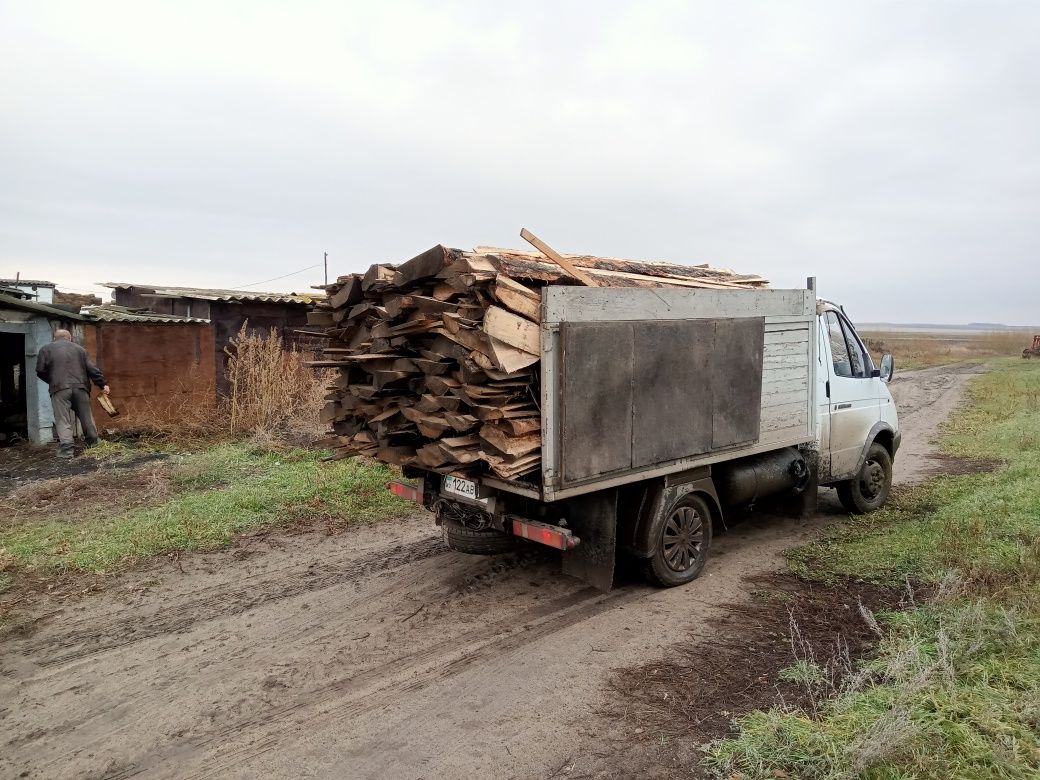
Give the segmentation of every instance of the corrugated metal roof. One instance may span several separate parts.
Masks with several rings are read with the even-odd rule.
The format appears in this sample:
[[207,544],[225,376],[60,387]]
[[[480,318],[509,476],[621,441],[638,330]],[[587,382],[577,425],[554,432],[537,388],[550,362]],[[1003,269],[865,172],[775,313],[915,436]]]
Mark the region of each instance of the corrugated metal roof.
[[41,315],[51,319],[61,319],[82,322],[162,323],[176,324],[181,323],[192,323],[207,324],[209,320],[157,313],[130,309],[112,304],[90,307],[79,313],[58,307],[22,299],[0,292],[0,308],[10,308]]
[[92,306],[84,309],[84,315],[93,320],[104,322],[144,323],[192,323],[205,324],[210,322],[205,319],[158,313],[142,310],[131,309],[113,304],[104,304],[99,306]]
[[16,285],[54,288],[57,285],[53,282],[42,280],[21,279],[7,278],[0,279],[0,284],[8,286],[16,286]]
[[0,283],[0,293],[19,298],[27,299],[35,297],[32,293],[29,293],[14,287],[9,287]]
[[206,288],[172,287],[149,284],[106,282],[101,285],[113,289],[125,290],[133,288],[140,290],[150,290],[156,297],[175,298],[189,298],[202,300],[236,302],[251,301],[275,303],[289,303],[310,304],[324,299],[325,295],[314,293],[294,293],[260,292],[237,290]]
[[0,307],[12,308],[43,315],[49,318],[79,321],[88,321],[81,314],[58,307],[40,303],[30,300],[25,300],[6,294],[0,294]]

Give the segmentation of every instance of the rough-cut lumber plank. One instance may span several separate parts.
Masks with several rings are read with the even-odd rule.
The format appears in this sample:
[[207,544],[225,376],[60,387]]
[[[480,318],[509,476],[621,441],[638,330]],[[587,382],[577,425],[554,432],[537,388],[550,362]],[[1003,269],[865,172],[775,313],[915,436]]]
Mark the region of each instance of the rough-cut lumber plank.
[[574,278],[587,286],[595,287],[600,285],[590,276],[546,244],[524,227],[521,231],[521,237],[566,271]]
[[389,265],[372,265],[364,275],[362,281],[362,287],[363,291],[367,292],[371,289],[384,289],[392,284],[395,273],[395,269]]
[[439,315],[443,313],[453,313],[457,311],[459,305],[444,301],[439,300],[433,297],[415,295],[410,297],[412,302],[418,307],[420,311],[429,316]]
[[434,329],[434,332],[439,332],[451,340],[464,347],[466,353],[476,350],[485,354],[490,354],[490,346],[487,338],[483,332],[467,328],[460,328],[456,333],[452,333],[446,329]]
[[326,327],[336,324],[333,318],[333,314],[329,311],[323,310],[312,310],[307,313],[307,324],[315,326]]
[[380,447],[377,454],[378,459],[398,465],[407,465],[415,460],[415,449],[407,446]]
[[398,287],[404,287],[418,280],[435,276],[454,261],[452,250],[441,245],[437,245],[400,265],[393,277],[393,284]]
[[439,282],[433,288],[430,294],[434,298],[441,301],[449,301],[459,296],[460,292],[447,283]]
[[518,372],[538,362],[539,356],[513,347],[493,337],[488,337],[490,358],[501,371],[507,374]]
[[418,449],[416,455],[417,459],[421,464],[430,468],[435,468],[449,462],[449,459],[440,443],[441,442],[433,442]]
[[499,275],[496,280],[494,291],[495,296],[500,303],[515,312],[535,322],[541,322],[541,296],[523,285],[503,275]]
[[440,443],[444,446],[458,449],[480,445],[480,438],[476,435],[460,437],[446,437],[442,439]]
[[541,423],[539,418],[519,418],[517,419],[511,419],[503,420],[502,424],[509,429],[512,435],[519,436],[532,433],[541,429]]
[[540,354],[540,331],[539,326],[526,319],[506,310],[496,306],[490,306],[487,311],[482,328],[486,334],[520,350],[536,356]]
[[[693,279],[724,280],[740,284],[746,287],[759,287],[767,285],[769,281],[760,276],[738,274],[728,269],[714,268],[707,264],[691,265],[682,265],[670,262],[637,260],[566,253],[559,253],[586,272],[609,271],[656,277],[662,277],[662,283],[668,284],[667,279]],[[522,268],[535,264],[541,266],[543,270],[552,267],[544,262],[541,253],[530,251],[487,246],[478,246],[473,250],[473,254],[493,257],[500,272],[510,273],[503,265],[504,263]],[[559,272],[554,270],[555,277],[545,281],[553,281],[559,278]],[[521,273],[518,278],[528,278]]]
[[361,277],[358,275],[351,275],[345,279],[339,289],[328,298],[328,305],[334,309],[341,309],[345,307],[354,305],[362,299]]
[[540,432],[534,432],[518,436],[513,436],[507,431],[493,424],[486,424],[480,428],[480,437],[505,454],[511,456],[521,456],[541,448],[541,437]]
[[484,421],[492,421],[510,418],[516,418],[531,417],[537,415],[537,409],[530,403],[516,403],[499,406],[484,404],[473,405],[471,411],[480,419]]
[[459,433],[464,433],[476,428],[480,421],[474,416],[467,414],[461,414],[449,411],[445,411],[442,416],[455,431]]

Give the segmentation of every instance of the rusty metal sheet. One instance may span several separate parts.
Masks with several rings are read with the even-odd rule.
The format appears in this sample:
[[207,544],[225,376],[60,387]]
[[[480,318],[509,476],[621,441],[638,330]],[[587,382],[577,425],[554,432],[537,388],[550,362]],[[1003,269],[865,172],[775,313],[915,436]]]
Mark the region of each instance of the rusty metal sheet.
[[562,475],[563,483],[571,483],[631,467],[632,413],[632,329],[628,322],[565,324],[561,325],[561,386],[560,390]]
[[711,362],[711,393],[713,400],[713,430],[711,449],[718,449],[756,441],[760,437],[764,335],[765,325],[763,317],[755,318],[721,319],[715,322],[715,355]]
[[670,320],[633,323],[633,421],[632,466],[639,467],[658,464],[709,451],[712,446],[712,390],[709,366],[715,346],[715,322],[711,320]]

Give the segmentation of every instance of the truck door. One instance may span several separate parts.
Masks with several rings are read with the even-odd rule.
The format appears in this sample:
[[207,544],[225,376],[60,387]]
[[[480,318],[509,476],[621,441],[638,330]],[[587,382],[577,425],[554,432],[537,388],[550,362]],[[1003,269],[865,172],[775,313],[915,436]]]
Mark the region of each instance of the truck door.
[[837,311],[829,310],[824,313],[821,331],[825,337],[823,346],[830,358],[827,401],[829,422],[828,446],[830,458],[830,481],[851,478],[858,466],[866,439],[874,425],[880,420],[880,400],[877,383],[873,377],[873,364],[850,324]]

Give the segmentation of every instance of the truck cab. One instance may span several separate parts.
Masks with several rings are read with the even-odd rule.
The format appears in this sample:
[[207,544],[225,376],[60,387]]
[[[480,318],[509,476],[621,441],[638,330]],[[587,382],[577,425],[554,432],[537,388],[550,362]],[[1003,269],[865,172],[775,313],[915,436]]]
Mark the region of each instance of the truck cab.
[[843,505],[850,513],[859,514],[879,508],[887,498],[891,482],[892,466],[900,441],[896,407],[888,387],[894,370],[891,355],[884,356],[881,366],[875,366],[870,354],[840,306],[822,300],[818,304],[817,392],[819,453],[819,484],[836,488]]

